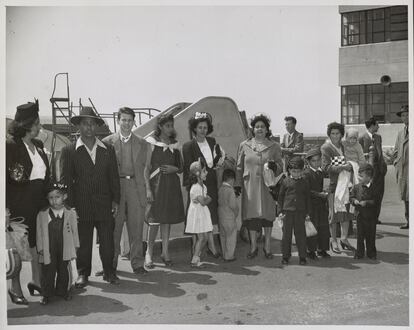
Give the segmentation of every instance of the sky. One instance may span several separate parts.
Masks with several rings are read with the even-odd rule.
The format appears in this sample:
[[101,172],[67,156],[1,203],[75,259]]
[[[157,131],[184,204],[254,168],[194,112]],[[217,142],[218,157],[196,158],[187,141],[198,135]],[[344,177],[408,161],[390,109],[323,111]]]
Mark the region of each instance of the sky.
[[51,116],[51,98],[54,75],[59,72],[69,72],[71,98],[76,104],[81,97],[84,103],[91,98],[100,113],[112,113],[122,106],[156,108],[162,110],[178,102],[194,102],[206,96],[226,96],[232,98],[241,110],[245,110],[248,117],[257,112],[268,113],[272,120],[271,127],[274,133],[284,133],[284,116],[292,115],[298,118],[297,129],[307,134],[324,134],[328,122],[340,119],[340,90],[338,86],[338,49],[340,45],[340,17],[337,6],[302,7],[258,6],[204,6],[198,7],[184,6],[132,7],[8,7],[6,14],[6,116],[13,116],[17,105],[39,98],[41,116]]

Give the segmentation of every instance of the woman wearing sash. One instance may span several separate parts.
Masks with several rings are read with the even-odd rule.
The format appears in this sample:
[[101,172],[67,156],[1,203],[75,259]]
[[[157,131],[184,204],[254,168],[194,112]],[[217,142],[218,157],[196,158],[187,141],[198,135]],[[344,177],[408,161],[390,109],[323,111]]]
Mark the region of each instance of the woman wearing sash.
[[150,185],[155,200],[149,205],[146,214],[147,222],[149,226],[148,231],[148,242],[145,260],[145,266],[150,269],[154,267],[153,260],[153,249],[159,226],[161,231],[162,245],[162,251],[161,258],[166,266],[171,266],[172,262],[169,255],[168,245],[169,241],[171,225],[183,222],[185,218],[184,207],[181,189],[180,179],[178,175],[183,169],[181,155],[178,147],[178,143],[175,139],[174,119],[172,115],[162,114],[158,118],[154,134],[146,139],[151,144],[152,150],[150,177]]

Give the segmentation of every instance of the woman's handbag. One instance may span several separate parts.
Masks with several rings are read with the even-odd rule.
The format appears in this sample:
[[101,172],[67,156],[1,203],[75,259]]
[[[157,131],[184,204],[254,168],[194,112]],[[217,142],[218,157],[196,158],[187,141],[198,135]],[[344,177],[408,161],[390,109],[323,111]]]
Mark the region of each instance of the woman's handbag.
[[306,237],[309,237],[316,236],[318,233],[315,227],[311,221],[310,220],[306,220],[305,223]]
[[21,217],[10,220],[10,224],[6,229],[6,249],[16,249],[22,261],[32,261],[32,256],[30,250],[28,239],[28,234],[27,225],[23,224],[24,219]]

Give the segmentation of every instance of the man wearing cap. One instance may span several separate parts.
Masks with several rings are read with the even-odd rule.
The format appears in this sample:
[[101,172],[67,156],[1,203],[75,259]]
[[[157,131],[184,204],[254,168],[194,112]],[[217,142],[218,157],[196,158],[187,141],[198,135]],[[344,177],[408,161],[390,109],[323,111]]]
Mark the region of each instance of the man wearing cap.
[[104,272],[104,280],[113,284],[118,284],[119,280],[116,276],[113,265],[114,247],[113,242],[114,218],[117,214],[120,197],[120,187],[118,170],[115,152],[112,146],[97,139],[96,134],[97,127],[103,125],[104,121],[98,116],[91,107],[83,107],[79,116],[71,117],[71,123],[79,128],[80,136],[77,141],[62,148],[61,163],[62,181],[68,186],[68,204],[76,209],[79,217],[78,230],[80,243],[80,247],[77,252],[77,268],[79,276],[75,284],[79,288],[87,285],[91,270],[93,235],[94,228],[96,228],[99,238],[99,252]]
[[146,141],[132,133],[132,129],[135,121],[135,114],[133,110],[124,106],[118,112],[118,123],[120,131],[107,137],[102,140],[113,146],[115,151],[120,178],[121,193],[119,213],[115,219],[114,242],[114,257],[113,264],[116,269],[120,252],[120,242],[124,223],[126,220],[130,249],[130,259],[132,268],[135,274],[145,274],[147,272],[143,266],[143,253],[142,248],[143,228],[146,203],[152,201],[152,195],[149,183],[149,172],[151,164],[151,149]]
[[295,117],[291,116],[284,117],[285,125],[287,132],[283,137],[281,144],[281,148],[284,160],[285,170],[290,159],[294,153],[299,153],[303,152],[304,144],[303,137],[303,133],[300,133],[295,129],[297,121]]
[[400,195],[405,204],[405,212],[406,224],[400,227],[402,229],[409,229],[409,192],[408,187],[409,179],[408,175],[409,171],[409,133],[408,129],[409,115],[409,110],[408,105],[400,107],[402,108],[397,114],[405,125],[403,129],[398,133],[394,149],[394,153],[393,155],[398,187],[399,187]]
[[387,172],[387,166],[383,156],[382,145],[382,140],[381,135],[377,134],[379,127],[379,125],[375,118],[372,117],[365,122],[366,132],[359,138],[359,142],[361,145],[365,154],[368,154],[373,149],[373,163],[374,171],[373,184],[376,188],[378,195],[379,200],[375,202],[377,206],[377,223],[380,224],[381,222],[378,218],[380,214],[382,201],[383,200],[385,176]]

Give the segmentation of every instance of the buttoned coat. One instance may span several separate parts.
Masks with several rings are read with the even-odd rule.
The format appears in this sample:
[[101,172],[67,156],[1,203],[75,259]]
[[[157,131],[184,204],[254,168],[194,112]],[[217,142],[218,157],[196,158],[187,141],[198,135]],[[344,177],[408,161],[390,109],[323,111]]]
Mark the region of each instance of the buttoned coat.
[[242,211],[241,215],[243,220],[260,218],[272,221],[275,219],[276,211],[276,206],[268,187],[265,184],[263,176],[263,167],[266,162],[270,160],[274,160],[277,166],[275,176],[281,174],[283,169],[282,156],[281,149],[279,143],[267,139],[265,143],[266,147],[261,151],[256,151],[252,143],[252,139],[248,139],[240,144],[238,151],[236,177],[236,186],[242,187]]
[[292,135],[292,138],[289,142],[289,133],[285,133],[282,140],[281,144],[281,148],[287,149],[287,150],[283,152],[283,155],[286,163],[291,158],[293,153],[299,153],[303,152],[304,148],[304,144],[303,133],[299,133],[299,132],[295,130]]
[[[70,209],[64,208],[63,231],[63,250],[62,259],[65,261],[69,261],[76,258],[76,248],[80,247],[77,224],[77,215],[75,211]],[[37,238],[36,242],[37,246],[37,251],[43,251],[43,254],[39,255],[39,263],[50,264],[51,261],[49,245],[49,207],[44,210],[40,211],[37,217]]]
[[229,185],[223,183],[219,190],[218,195],[218,210],[219,222],[235,222],[239,212],[239,208],[234,190],[234,188]]
[[401,200],[408,201],[409,199],[409,191],[408,187],[409,179],[409,140],[404,127],[398,134],[397,137],[394,149],[394,166],[395,166],[397,182],[400,193]]
[[95,165],[84,145],[76,149],[76,141],[62,148],[60,164],[62,176],[62,180],[68,187],[68,193],[67,204],[76,209],[80,222],[113,221],[112,208],[112,202],[119,204],[120,200],[120,183],[116,158],[113,146],[104,142],[106,148],[97,145]]
[[[132,153],[134,172],[134,178],[138,192],[139,200],[140,204],[144,207],[147,205],[146,188],[146,183],[144,177],[144,173],[147,167],[149,171],[151,164],[151,149],[149,143],[144,139],[132,133],[131,137],[132,149]],[[120,133],[118,132],[104,138],[103,141],[104,142],[111,144],[114,148],[116,156],[118,168],[118,172],[120,172],[121,148],[121,144]]]

